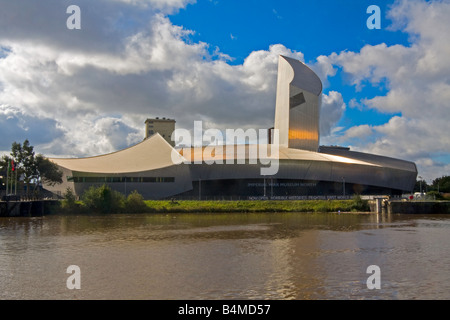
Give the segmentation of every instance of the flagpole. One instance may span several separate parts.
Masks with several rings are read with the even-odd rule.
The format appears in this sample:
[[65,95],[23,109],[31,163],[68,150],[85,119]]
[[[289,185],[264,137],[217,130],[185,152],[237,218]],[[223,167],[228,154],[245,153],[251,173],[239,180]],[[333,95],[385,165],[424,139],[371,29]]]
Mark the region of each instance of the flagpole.
[[10,164],[10,160],[8,160],[7,172],[6,187],[6,196],[8,195],[9,181],[9,176]]

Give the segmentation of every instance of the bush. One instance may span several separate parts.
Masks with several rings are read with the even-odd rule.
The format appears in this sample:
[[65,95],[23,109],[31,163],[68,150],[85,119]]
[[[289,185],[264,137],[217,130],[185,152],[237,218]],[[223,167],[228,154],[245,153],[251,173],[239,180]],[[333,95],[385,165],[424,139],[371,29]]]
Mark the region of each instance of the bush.
[[69,213],[73,213],[77,211],[79,209],[79,205],[76,202],[76,197],[72,189],[68,187],[66,190],[66,192],[64,194],[64,200],[62,201],[61,208],[65,211]]
[[370,208],[367,200],[363,200],[360,196],[361,195],[355,195],[353,198],[352,203],[353,201],[351,208],[352,206],[352,211],[359,211],[363,212],[364,211],[370,211]]
[[444,200],[444,196],[439,192],[435,191],[431,191],[426,194],[426,198],[429,200]]
[[64,198],[63,202],[68,206],[74,206],[76,202],[76,197],[73,191],[69,186],[66,190],[65,195],[64,193]]
[[121,193],[111,189],[108,185],[104,185],[100,187],[92,186],[87,190],[83,193],[82,199],[86,207],[94,212],[99,213],[117,213],[123,211],[125,203],[125,198]]
[[135,190],[129,194],[125,202],[126,212],[133,213],[141,213],[146,211],[147,205],[145,204],[143,196],[140,194]]

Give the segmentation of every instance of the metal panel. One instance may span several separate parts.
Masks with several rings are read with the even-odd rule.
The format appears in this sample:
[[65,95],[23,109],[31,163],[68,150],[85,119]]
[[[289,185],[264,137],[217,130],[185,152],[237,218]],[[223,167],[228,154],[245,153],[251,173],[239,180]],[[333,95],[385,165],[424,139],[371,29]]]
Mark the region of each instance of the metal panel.
[[292,59],[286,57],[280,56],[279,59],[276,104],[275,119],[274,128],[279,130],[280,144],[281,146],[312,151],[317,151],[319,146],[319,122],[322,85],[320,80],[316,74],[302,62]]

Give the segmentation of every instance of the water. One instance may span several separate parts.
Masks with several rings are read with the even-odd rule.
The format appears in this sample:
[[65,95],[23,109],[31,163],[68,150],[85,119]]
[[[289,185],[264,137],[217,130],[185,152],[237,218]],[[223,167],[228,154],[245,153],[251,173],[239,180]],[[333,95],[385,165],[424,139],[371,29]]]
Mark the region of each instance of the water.
[[[104,216],[50,216],[39,218],[0,218],[0,299],[243,299],[450,299],[450,215],[398,215],[307,213],[263,214],[108,215]],[[80,266],[81,290],[69,290],[65,284],[70,275],[66,272],[69,265]],[[379,265],[381,289],[368,290],[366,281],[371,274],[365,273],[370,265]]]

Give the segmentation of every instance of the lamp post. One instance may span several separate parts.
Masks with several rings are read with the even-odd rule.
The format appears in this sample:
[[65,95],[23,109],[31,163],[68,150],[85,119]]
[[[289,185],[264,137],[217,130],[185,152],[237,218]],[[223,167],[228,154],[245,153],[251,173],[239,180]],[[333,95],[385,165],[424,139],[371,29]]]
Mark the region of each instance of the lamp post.
[[420,193],[422,196],[422,179],[424,179],[420,176],[417,177],[421,180],[419,180],[420,184]]
[[5,193],[6,197],[8,195],[9,181],[9,177],[10,165],[10,161],[8,161],[7,171],[6,184],[6,195]]
[[343,183],[343,195],[345,198],[345,177],[342,177]]
[[264,187],[263,185],[264,189],[264,197],[266,197],[266,179],[264,176]]
[[273,178],[271,178],[271,200],[273,197]]

